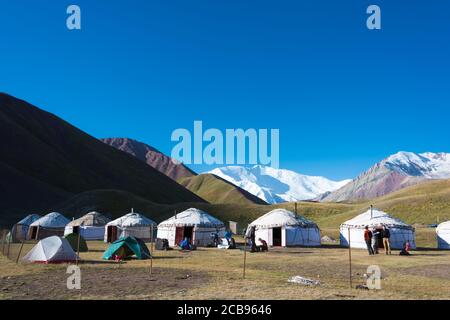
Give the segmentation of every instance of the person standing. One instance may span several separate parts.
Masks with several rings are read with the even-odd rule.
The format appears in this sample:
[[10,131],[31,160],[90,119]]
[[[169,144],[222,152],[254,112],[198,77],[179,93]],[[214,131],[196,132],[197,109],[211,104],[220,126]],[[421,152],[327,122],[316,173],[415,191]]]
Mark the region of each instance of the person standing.
[[255,242],[256,234],[256,227],[254,226],[252,226],[248,228],[245,236],[246,238],[246,239],[250,240],[251,250],[252,254],[254,251],[255,253],[257,249],[256,246],[256,240]]
[[379,253],[378,248],[378,242],[380,238],[380,232],[376,227],[373,229],[372,236],[372,242],[373,250],[374,254],[378,254]]
[[390,238],[390,230],[384,225],[383,224],[383,229],[382,234],[383,244],[385,251],[386,255],[391,255]]
[[369,254],[370,255],[374,255],[374,252],[372,246],[372,232],[370,231],[368,226],[366,226],[364,232],[364,239],[366,243]]

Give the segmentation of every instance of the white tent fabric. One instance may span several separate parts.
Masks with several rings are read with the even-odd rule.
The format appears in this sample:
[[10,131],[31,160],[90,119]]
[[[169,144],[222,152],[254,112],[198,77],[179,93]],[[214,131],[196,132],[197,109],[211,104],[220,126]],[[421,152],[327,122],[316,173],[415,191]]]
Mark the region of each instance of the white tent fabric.
[[274,228],[281,228],[281,247],[296,246],[321,246],[321,241],[320,230],[315,223],[290,211],[283,209],[276,209],[267,213],[254,221],[249,225],[249,229],[255,226],[255,237],[257,241],[260,238],[266,241],[269,246],[274,246],[274,240],[273,233]]
[[225,226],[223,222],[203,211],[195,208],[190,208],[160,223],[158,227],[157,237],[161,239],[167,239],[171,247],[177,245],[176,237],[177,229],[188,227],[193,227],[191,243],[197,246],[207,246],[213,243],[211,236],[212,233],[218,233],[219,237],[224,237],[225,233]]
[[147,241],[151,239],[152,232],[151,230],[156,228],[156,222],[140,214],[135,212],[131,212],[121,217],[106,224],[104,235],[104,241],[107,242],[108,240],[108,227],[111,226],[117,227],[118,234],[117,235],[117,239],[122,237],[133,236],[139,238],[144,241]]
[[22,240],[27,238],[28,231],[31,224],[41,218],[41,216],[37,214],[30,214],[15,224],[12,229],[12,240],[15,241]]
[[436,230],[438,247],[440,249],[450,249],[450,221],[449,221],[441,223],[437,226]]
[[74,227],[78,227],[79,232],[82,237],[86,240],[103,240],[105,233],[105,227],[111,220],[100,213],[95,211],[87,214],[78,219],[74,220],[67,224],[65,228],[64,235],[70,234],[74,232]]
[[23,257],[23,261],[27,262],[38,263],[61,263],[72,262],[76,261],[78,257],[66,239],[56,236],[51,236],[40,241]]
[[30,225],[30,227],[37,226],[44,228],[64,228],[70,221],[65,217],[61,214],[56,212],[52,212],[37,220]]
[[340,227],[340,242],[341,246],[349,247],[349,229],[350,231],[350,240],[352,248],[367,248],[364,238],[364,230],[365,226],[369,226],[369,230],[384,225],[390,230],[390,244],[392,249],[402,249],[405,242],[409,241],[412,249],[416,249],[415,232],[413,227],[396,218],[395,218],[384,212],[376,209],[369,209],[369,210],[359,215],[354,218],[343,223]]
[[30,225],[28,233],[28,238],[39,239],[43,239],[47,237],[55,235],[60,236],[64,235],[64,228],[70,221],[65,217],[61,214],[56,212],[52,212],[37,220]]

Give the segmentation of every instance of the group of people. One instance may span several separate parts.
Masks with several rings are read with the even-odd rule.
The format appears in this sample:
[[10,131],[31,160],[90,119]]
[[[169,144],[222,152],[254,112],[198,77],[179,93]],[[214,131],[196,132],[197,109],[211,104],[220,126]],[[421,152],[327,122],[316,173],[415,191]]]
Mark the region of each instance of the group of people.
[[[367,248],[369,255],[379,254],[379,244],[381,238],[386,255],[391,255],[390,235],[390,231],[387,226],[382,224],[380,227],[376,227],[371,230],[370,231],[369,226],[366,226],[364,232],[364,238]],[[403,245],[401,252],[400,250],[400,255],[410,255],[409,251],[411,247],[409,241],[406,241]]]
[[224,241],[220,238],[218,233],[217,232],[211,233],[211,237],[213,241],[213,245],[214,247],[231,249],[235,249],[236,245],[235,240],[232,235],[233,235],[231,231],[226,231],[224,237]]

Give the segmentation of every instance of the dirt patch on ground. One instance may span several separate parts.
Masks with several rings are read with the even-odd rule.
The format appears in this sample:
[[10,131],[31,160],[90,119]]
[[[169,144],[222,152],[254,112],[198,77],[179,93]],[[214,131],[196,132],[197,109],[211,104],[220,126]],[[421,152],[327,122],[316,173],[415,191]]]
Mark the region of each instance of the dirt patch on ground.
[[436,264],[430,265],[421,266],[396,269],[396,273],[397,272],[404,275],[409,275],[426,277],[439,278],[447,280],[450,280],[450,264]]
[[203,273],[187,272],[183,270],[154,268],[151,276],[148,268],[94,268],[81,266],[81,290],[67,290],[67,279],[70,275],[66,273],[66,268],[25,275],[0,278],[0,294],[3,298],[10,299],[93,299],[97,298],[106,299],[150,299],[167,298],[174,294],[179,294],[191,288],[201,286],[208,282],[208,276]]

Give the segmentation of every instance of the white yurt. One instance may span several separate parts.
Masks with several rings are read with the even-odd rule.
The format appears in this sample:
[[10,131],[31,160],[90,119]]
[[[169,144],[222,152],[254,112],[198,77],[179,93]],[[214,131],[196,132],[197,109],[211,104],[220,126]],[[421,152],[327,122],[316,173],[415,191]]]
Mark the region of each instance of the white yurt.
[[254,221],[249,225],[249,229],[255,226],[255,236],[256,242],[260,238],[266,241],[269,246],[279,246],[283,247],[296,246],[321,246],[321,241],[320,230],[315,223],[293,212],[283,209],[276,209],[267,213]]
[[65,217],[61,214],[57,212],[52,212],[48,214],[37,220],[30,225],[28,233],[28,239],[38,240],[43,239],[50,236],[63,236],[65,227],[70,221],[70,220]]
[[72,221],[66,225],[64,235],[67,235],[72,233],[79,234],[86,240],[103,240],[105,233],[105,227],[111,220],[99,212],[93,211],[83,216],[78,219]]
[[12,241],[14,242],[24,240],[28,239],[27,238],[28,233],[30,225],[34,222],[41,218],[41,216],[37,214],[30,214],[18,222],[14,225],[11,231]]
[[104,241],[110,243],[122,237],[133,236],[138,238],[144,241],[150,241],[156,229],[156,222],[132,210],[132,212],[125,215],[106,224],[104,235]]
[[448,221],[442,223],[438,225],[436,229],[437,241],[438,249],[450,249],[450,221]]
[[44,239],[40,241],[23,257],[23,261],[33,263],[68,263],[73,262],[77,260],[77,256],[67,240],[63,238],[56,236],[52,236]]
[[210,235],[213,233],[218,233],[219,237],[224,237],[225,231],[225,227],[224,223],[207,213],[201,210],[193,208],[190,208],[160,223],[158,226],[157,238],[162,239],[167,239],[169,243],[169,246],[175,246],[181,242],[185,238],[189,238],[192,244],[199,246],[208,246],[212,244],[213,240]]
[[[340,242],[341,246],[349,247],[349,229],[350,231],[350,240],[352,248],[367,248],[364,238],[364,227],[368,225],[370,230],[377,229],[381,229],[382,225],[384,225],[390,230],[390,244],[392,249],[402,249],[406,241],[409,241],[412,249],[416,249],[415,233],[415,229],[411,226],[398,219],[397,219],[382,211],[370,208],[369,210],[340,225]],[[382,240],[381,238],[378,247],[383,248]]]

